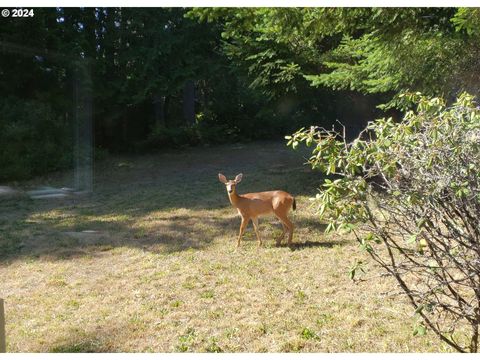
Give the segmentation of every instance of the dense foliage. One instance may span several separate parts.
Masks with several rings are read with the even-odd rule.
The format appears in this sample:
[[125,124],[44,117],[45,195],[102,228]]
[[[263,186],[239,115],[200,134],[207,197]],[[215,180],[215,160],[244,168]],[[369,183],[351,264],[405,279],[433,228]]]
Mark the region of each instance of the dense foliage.
[[391,118],[372,121],[362,134],[351,143],[347,143],[341,134],[314,127],[300,130],[289,138],[289,144],[295,148],[302,142],[315,147],[309,163],[327,174],[335,175],[334,179],[327,179],[315,200],[319,207],[319,215],[329,223],[328,230],[344,229],[354,232],[358,241],[371,257],[393,276],[421,318],[415,332],[423,333],[426,325],[451,346],[460,351],[478,352],[480,316],[480,201],[480,111],[470,95],[464,94],[449,108],[440,98],[426,98],[417,93],[406,96],[407,101],[417,104],[417,111],[408,111],[401,122],[395,123]]
[[[90,99],[96,147],[110,151],[147,151],[170,147],[255,139],[278,138],[304,125],[314,124],[329,127],[338,119],[346,126],[348,136],[355,136],[368,121],[378,116],[376,106],[382,103],[399,104],[397,94],[411,88],[428,94],[452,97],[462,89],[477,92],[478,75],[480,12],[473,8],[213,8],[37,8],[33,17],[24,19],[6,18],[0,22],[1,57],[0,62],[0,95],[4,100],[1,104],[0,127],[4,130],[0,144],[0,179],[17,179],[71,165],[73,149],[72,135],[79,122],[77,111],[78,97]],[[55,135],[43,134],[42,127],[51,127]],[[34,106],[35,112],[29,116],[24,110]],[[49,161],[35,161],[43,153]],[[32,140],[36,135],[43,136],[44,140]],[[23,136],[16,135],[21,127]]]
[[221,23],[225,26],[222,35],[227,41],[226,48],[229,54],[245,65],[253,78],[252,86],[262,87],[273,96],[279,92],[294,91],[307,80],[311,85],[328,87],[334,89],[348,89],[366,93],[399,93],[409,89],[437,95],[455,95],[461,89],[477,92],[477,73],[479,54],[480,10],[472,8],[328,8],[249,8],[245,9],[195,9],[191,13],[202,20]]
[[203,24],[184,16],[188,9],[176,8],[44,8],[35,10],[32,18],[4,18],[0,23],[1,56],[0,61],[0,98],[0,129],[0,180],[25,178],[71,165],[75,142],[71,140],[83,117],[78,114],[79,99],[91,106],[96,147],[110,151],[148,151],[171,147],[221,142],[281,137],[306,121],[299,115],[292,119],[292,111],[302,112],[298,107],[279,107],[279,103],[270,100],[260,92],[248,87],[246,76],[221,49],[220,24]]

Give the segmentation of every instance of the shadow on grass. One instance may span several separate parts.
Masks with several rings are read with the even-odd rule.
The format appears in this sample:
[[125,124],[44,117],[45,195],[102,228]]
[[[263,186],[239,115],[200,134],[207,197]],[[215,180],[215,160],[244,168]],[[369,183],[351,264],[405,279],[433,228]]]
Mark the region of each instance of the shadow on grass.
[[310,218],[305,216],[299,217],[297,216],[294,220],[295,225],[297,229],[300,228],[309,228],[309,229],[318,231],[323,233],[327,227],[327,224],[320,222],[320,220],[314,217]]
[[90,342],[86,341],[84,342],[76,343],[59,345],[57,346],[53,346],[50,350],[50,352],[55,353],[88,353],[105,352],[105,350],[100,347],[96,346]]
[[322,241],[316,242],[310,241],[300,242],[296,243],[295,241],[292,245],[284,244],[283,244],[279,247],[288,247],[293,251],[301,250],[311,248],[318,248],[316,247],[325,248],[332,248],[338,246],[342,246],[349,245],[352,243],[350,242],[345,240],[341,240],[339,241]]
[[50,345],[48,352],[53,353],[98,353],[115,352],[119,350],[116,346],[115,335],[119,333],[119,329],[113,329],[101,329],[94,333],[91,332],[78,334],[78,332],[74,331],[71,338],[65,339],[59,339]]
[[[221,172],[230,178],[243,171],[244,178],[237,191],[242,193],[280,189],[290,192],[295,196],[313,195],[322,175],[310,171],[304,164],[306,154],[293,152],[282,143],[267,142],[241,145],[231,145],[205,149],[193,149],[176,153],[131,157],[121,160],[132,166],[115,166],[118,159],[96,165],[95,193],[89,197],[34,201],[26,199],[0,204],[0,258],[9,259],[46,256],[51,259],[66,259],[84,256],[98,256],[103,251],[122,246],[141,248],[148,251],[169,253],[191,249],[202,249],[208,247],[214,239],[230,232],[234,238],[238,230],[239,221],[233,208],[227,217],[212,216],[212,212],[231,207],[223,184],[218,181],[217,173]],[[320,230],[325,226],[312,218],[294,219],[298,227],[309,227]],[[188,211],[187,215],[174,215],[181,209]],[[143,228],[138,226],[139,219],[145,224]]]

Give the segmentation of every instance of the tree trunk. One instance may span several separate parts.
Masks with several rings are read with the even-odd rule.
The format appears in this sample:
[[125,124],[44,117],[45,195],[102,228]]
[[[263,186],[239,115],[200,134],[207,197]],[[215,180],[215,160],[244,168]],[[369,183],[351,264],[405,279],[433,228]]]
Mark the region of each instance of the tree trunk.
[[187,125],[191,125],[195,124],[195,95],[194,80],[187,80],[184,85],[183,100],[183,111],[184,119]]
[[166,125],[166,111],[167,101],[168,97],[157,94],[153,97],[154,112],[155,126],[158,127],[165,127]]

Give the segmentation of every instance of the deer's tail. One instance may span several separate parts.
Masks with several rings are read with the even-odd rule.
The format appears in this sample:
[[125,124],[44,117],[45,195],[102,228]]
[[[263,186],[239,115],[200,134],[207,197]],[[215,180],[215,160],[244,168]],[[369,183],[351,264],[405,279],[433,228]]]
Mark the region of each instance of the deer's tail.
[[295,198],[293,198],[293,202],[292,207],[293,210],[296,210],[296,202]]

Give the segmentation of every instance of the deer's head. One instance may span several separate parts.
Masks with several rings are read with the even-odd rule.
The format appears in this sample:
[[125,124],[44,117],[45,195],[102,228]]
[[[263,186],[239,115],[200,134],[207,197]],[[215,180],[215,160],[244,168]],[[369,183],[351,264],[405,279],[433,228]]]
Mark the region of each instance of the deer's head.
[[227,192],[230,194],[235,193],[235,190],[236,186],[241,180],[243,176],[241,173],[236,176],[234,180],[227,180],[225,176],[223,174],[219,173],[218,175],[219,181],[226,185]]

